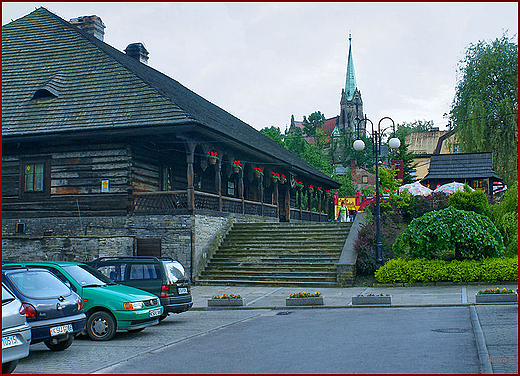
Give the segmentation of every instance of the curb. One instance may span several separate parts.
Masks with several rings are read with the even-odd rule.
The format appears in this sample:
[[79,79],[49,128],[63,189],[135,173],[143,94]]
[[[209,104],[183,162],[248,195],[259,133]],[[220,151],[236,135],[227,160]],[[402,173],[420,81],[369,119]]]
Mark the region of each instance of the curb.
[[493,374],[493,371],[491,365],[488,361],[489,355],[486,344],[484,335],[478,317],[475,306],[470,306],[469,309],[470,310],[471,322],[475,338],[478,355],[481,369],[481,373],[488,374]]

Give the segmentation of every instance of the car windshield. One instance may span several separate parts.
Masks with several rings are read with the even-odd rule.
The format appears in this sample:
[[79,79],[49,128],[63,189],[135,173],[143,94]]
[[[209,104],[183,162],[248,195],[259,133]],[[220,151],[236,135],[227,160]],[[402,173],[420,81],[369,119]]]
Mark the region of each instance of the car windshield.
[[66,285],[50,272],[42,270],[26,270],[18,272],[10,273],[7,276],[20,293],[27,297],[34,298],[48,298],[57,297],[70,294],[71,290]]
[[95,269],[87,265],[69,265],[62,268],[82,287],[96,287],[108,285],[114,285],[115,283],[101,273]]
[[174,262],[169,262],[165,263],[165,267],[167,272],[167,277],[170,282],[173,283],[177,282],[178,280],[182,280],[186,279],[185,275],[185,271],[183,267],[179,262],[173,261]]

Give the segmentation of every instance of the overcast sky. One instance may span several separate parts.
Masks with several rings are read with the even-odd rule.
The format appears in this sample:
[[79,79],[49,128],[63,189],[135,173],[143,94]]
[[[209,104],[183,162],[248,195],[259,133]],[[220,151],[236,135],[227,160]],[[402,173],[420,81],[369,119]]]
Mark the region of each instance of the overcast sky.
[[517,2],[461,3],[336,3],[190,3],[147,2],[31,3],[2,2],[2,25],[21,17],[42,6],[66,20],[83,15],[98,15],[105,24],[105,42],[122,51],[129,43],[142,42],[149,52],[149,65],[174,79],[257,129],[270,126],[281,127],[282,133],[290,123],[291,114],[298,120],[319,110],[328,118],[338,115],[341,89],[345,86],[349,31],[352,35],[352,48],[357,84],[362,96],[365,114],[376,124],[382,117],[389,116],[397,123],[432,119],[435,125],[445,130],[447,122],[443,115],[449,112],[455,91],[458,63],[463,57],[468,46],[481,40],[492,41],[508,30],[508,36],[518,35],[518,6]]

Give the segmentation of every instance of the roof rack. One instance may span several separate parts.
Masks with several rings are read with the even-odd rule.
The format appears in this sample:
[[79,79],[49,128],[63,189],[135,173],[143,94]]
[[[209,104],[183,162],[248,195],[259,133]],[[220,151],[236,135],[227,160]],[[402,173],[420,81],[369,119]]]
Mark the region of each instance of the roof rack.
[[177,261],[172,258],[173,257],[160,256],[162,257],[150,256],[105,256],[107,257],[102,257],[95,259],[90,262],[98,262],[108,260],[114,260],[133,259],[152,260],[157,261],[166,260],[173,261]]

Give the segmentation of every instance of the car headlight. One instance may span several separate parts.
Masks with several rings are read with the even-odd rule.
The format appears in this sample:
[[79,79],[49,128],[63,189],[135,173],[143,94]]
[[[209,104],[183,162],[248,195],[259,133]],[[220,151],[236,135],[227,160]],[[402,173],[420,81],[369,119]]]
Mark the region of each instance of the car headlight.
[[125,302],[124,305],[124,309],[128,310],[132,310],[141,309],[144,307],[144,303],[140,301],[136,302]]

